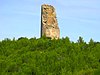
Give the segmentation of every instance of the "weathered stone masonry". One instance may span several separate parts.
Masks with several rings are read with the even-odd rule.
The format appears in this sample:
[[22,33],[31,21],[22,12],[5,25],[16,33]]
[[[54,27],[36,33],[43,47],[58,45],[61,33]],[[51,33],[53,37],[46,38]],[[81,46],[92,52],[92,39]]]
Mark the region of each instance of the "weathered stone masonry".
[[56,38],[55,39],[61,38],[60,37],[60,30],[59,29],[57,20],[56,15],[55,8],[53,6],[44,4],[44,5],[41,6],[41,37],[44,36],[48,37],[52,39]]

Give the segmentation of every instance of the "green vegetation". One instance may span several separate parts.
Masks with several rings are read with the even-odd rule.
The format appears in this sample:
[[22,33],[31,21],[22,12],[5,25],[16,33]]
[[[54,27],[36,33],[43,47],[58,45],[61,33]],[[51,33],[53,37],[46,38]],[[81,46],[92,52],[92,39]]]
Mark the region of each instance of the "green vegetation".
[[89,43],[84,42],[83,38],[81,37],[80,36],[77,42],[74,42],[70,41],[68,37],[56,40],[51,40],[47,38],[44,37],[39,39],[33,38],[29,39],[24,37],[22,37],[17,40],[13,39],[13,40],[8,39],[8,38],[1,41],[0,42],[0,75],[100,75],[100,42],[95,42],[91,39]]

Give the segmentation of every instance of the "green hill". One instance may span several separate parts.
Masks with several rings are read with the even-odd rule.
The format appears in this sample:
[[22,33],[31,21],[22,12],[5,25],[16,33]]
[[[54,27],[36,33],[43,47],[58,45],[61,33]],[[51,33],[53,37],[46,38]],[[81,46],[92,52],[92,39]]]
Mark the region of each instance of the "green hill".
[[51,40],[47,38],[44,37],[39,39],[33,38],[29,39],[24,37],[22,37],[17,40],[13,39],[14,40],[7,39],[3,39],[5,40],[0,41],[0,75],[100,75],[100,42],[95,42],[91,39],[89,43],[84,42],[83,38],[81,37],[80,36],[77,42],[74,42],[70,41],[68,37],[56,40]]

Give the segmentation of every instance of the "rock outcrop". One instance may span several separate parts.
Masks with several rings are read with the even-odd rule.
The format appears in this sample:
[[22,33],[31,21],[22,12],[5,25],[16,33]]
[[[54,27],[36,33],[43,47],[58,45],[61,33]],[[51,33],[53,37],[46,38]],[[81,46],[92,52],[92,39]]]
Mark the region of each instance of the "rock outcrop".
[[53,6],[44,4],[44,5],[41,6],[41,37],[44,36],[48,37],[52,39],[56,38],[55,39],[61,38],[60,37],[60,30],[59,29],[57,20],[56,15],[55,8]]

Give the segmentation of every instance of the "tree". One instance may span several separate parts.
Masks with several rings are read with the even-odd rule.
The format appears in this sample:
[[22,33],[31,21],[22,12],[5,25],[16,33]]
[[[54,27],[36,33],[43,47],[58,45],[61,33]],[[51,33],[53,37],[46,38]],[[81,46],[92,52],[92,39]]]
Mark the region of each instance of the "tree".
[[82,37],[79,37],[78,42],[79,44],[84,43],[84,41]]

